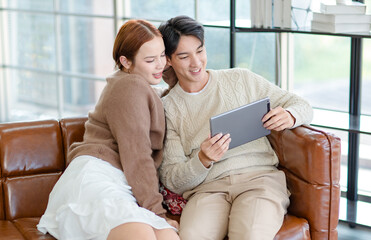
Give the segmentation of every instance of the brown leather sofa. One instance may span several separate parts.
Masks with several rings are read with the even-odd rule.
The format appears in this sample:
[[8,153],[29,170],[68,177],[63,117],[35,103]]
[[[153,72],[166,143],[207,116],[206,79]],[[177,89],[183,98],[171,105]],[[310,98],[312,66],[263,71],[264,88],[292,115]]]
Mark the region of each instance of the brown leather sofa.
[[[86,118],[70,118],[70,119],[38,121],[0,124],[0,239],[55,239],[51,236],[43,234],[37,231],[36,226],[47,205],[48,195],[65,168],[65,158],[67,150],[71,143],[82,139]],[[330,134],[312,128],[308,126],[303,126],[295,129],[272,133],[269,138],[280,159],[280,168],[286,172],[288,187],[291,192],[291,203],[283,225],[275,239],[337,239],[337,232],[340,192],[339,182],[340,162],[340,139]],[[178,215],[171,218],[179,219]]]

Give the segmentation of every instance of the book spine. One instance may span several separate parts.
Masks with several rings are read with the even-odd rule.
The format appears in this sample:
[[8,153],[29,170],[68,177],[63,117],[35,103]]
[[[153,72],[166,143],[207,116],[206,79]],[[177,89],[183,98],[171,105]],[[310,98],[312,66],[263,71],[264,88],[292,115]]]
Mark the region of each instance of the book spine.
[[257,0],[258,8],[258,27],[260,28],[265,27],[265,1],[263,0],[264,1],[260,0]]
[[255,0],[251,0],[250,3],[250,9],[251,23],[251,27],[255,28],[256,26],[256,7]]
[[370,27],[371,25],[368,23],[360,23],[355,24],[349,23],[344,23],[338,24],[332,23],[320,22],[312,21],[312,27],[311,25],[312,30],[325,31],[325,32],[342,33],[349,33],[362,32],[366,33],[370,31]]
[[313,13],[313,21],[319,22],[338,23],[371,23],[371,15],[353,14],[333,14],[317,13]]
[[265,27],[268,28],[272,28],[272,0],[265,0]]
[[273,0],[273,26],[276,27],[280,28],[283,27],[283,22],[282,18],[283,12],[283,4],[282,0]]
[[283,27],[286,28],[291,28],[291,0],[283,0]]
[[334,17],[335,16],[330,14],[318,13],[314,12],[313,15],[312,21],[313,19],[313,21],[324,22],[331,22],[335,21]]
[[264,27],[264,14],[265,10],[264,7],[265,3],[264,0],[262,1],[263,0],[259,0],[257,1],[258,7],[258,27],[260,28]]
[[320,8],[320,12],[328,14],[365,14],[366,12],[366,6],[364,5],[328,5],[321,3]]

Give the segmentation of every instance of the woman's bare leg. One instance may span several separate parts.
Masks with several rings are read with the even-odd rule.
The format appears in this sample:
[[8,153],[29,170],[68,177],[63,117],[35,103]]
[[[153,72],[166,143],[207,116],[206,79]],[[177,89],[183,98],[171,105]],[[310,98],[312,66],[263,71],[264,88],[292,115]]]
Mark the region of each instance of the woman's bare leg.
[[172,229],[165,229],[157,230],[159,229],[154,229],[154,230],[157,240],[180,240],[180,239],[177,233]]
[[140,223],[134,222],[132,223],[126,223],[118,226],[111,230],[107,238],[107,240],[139,240],[156,240],[156,237],[154,229],[149,225],[144,223]]

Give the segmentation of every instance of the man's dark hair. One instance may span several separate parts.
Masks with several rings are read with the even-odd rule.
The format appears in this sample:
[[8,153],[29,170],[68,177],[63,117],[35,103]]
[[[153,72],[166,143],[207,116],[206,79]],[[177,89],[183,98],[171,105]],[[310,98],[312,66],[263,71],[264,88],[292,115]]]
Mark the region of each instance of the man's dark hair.
[[165,49],[165,53],[170,59],[171,56],[176,50],[178,46],[180,37],[183,35],[188,36],[193,36],[199,39],[202,45],[204,44],[204,29],[202,25],[193,19],[187,16],[182,15],[170,19],[164,23],[161,24],[159,28],[158,28],[162,35],[164,40]]

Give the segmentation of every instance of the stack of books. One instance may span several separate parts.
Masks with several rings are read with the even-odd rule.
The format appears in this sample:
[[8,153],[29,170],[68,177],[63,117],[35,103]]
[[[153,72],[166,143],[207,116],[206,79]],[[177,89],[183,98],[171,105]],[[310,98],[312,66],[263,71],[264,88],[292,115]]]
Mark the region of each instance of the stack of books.
[[291,0],[273,0],[273,25],[274,27],[283,28],[291,28]]
[[312,31],[322,31],[336,33],[369,33],[371,24],[371,15],[366,15],[366,5],[362,3],[354,1],[346,4],[327,4],[321,3],[320,12],[313,12],[313,18],[311,23],[311,27]]
[[311,0],[250,0],[251,6],[250,5],[251,17],[251,27],[260,28],[288,28],[295,29],[306,28],[310,26],[311,14],[312,13],[311,6]]

